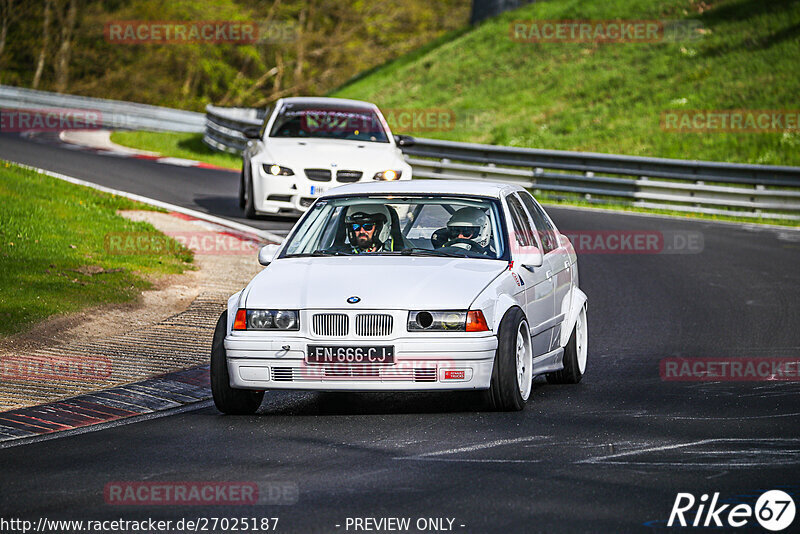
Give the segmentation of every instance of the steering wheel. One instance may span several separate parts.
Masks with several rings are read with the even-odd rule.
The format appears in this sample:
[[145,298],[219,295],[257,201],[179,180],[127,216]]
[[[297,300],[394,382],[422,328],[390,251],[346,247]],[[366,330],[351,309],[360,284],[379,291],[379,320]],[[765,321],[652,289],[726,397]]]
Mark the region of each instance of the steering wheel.
[[443,247],[444,248],[450,247],[456,244],[461,243],[468,245],[471,252],[478,252],[486,255],[486,248],[481,246],[475,242],[469,239],[463,238],[455,238],[451,239],[444,244]]

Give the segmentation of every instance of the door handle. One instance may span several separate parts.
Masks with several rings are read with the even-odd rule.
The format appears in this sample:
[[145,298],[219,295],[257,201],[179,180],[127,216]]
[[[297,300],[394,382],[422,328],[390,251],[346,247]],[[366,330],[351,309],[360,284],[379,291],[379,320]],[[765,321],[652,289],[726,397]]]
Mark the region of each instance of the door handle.
[[546,278],[550,279],[552,276],[552,270],[547,270],[546,273]]
[[565,268],[569,269],[570,267],[570,262],[567,260],[564,261]]

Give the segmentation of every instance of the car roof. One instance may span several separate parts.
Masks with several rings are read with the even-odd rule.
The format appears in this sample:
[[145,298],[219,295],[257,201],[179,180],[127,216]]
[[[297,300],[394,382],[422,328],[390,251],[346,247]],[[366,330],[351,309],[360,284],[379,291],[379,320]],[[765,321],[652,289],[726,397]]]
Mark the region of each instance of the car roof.
[[281,99],[282,104],[289,104],[340,105],[345,105],[362,108],[373,109],[377,107],[375,104],[368,102],[341,98],[321,97],[289,97]]
[[467,180],[427,179],[412,179],[414,180],[390,181],[360,182],[336,187],[329,190],[323,197],[345,195],[378,194],[390,194],[394,193],[401,194],[458,194],[482,196],[500,198],[503,193],[522,190],[520,186],[502,183]]

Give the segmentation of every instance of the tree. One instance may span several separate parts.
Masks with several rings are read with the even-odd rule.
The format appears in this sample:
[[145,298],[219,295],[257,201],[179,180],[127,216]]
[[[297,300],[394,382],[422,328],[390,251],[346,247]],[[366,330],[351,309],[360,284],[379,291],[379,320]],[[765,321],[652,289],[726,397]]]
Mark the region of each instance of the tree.
[[68,0],[67,5],[57,2],[55,11],[59,30],[60,42],[55,61],[55,69],[56,77],[55,88],[57,92],[65,92],[69,81],[69,65],[72,48],[72,41],[77,15],[77,9],[76,0]]
[[50,38],[50,32],[51,14],[52,0],[44,0],[44,10],[42,36],[42,44],[36,66],[36,68],[32,84],[32,88],[36,89],[39,85],[44,67],[48,47]]

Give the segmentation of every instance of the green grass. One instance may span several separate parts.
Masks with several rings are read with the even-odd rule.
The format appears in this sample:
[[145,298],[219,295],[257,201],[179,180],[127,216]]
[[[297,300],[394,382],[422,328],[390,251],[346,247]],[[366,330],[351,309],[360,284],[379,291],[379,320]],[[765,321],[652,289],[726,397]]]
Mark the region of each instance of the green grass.
[[202,134],[175,132],[120,131],[112,133],[111,140],[116,143],[125,146],[142,150],[156,152],[164,156],[196,160],[222,167],[240,170],[242,163],[241,156],[215,151],[202,142]]
[[[762,1],[758,0],[611,0],[600,2],[561,0],[557,2],[538,2],[505,14],[414,56],[385,65],[333,92],[333,96],[375,101],[382,109],[411,108],[443,108],[455,111],[456,128],[437,131],[404,132],[427,137],[503,145],[688,159],[786,165],[800,165],[800,130],[772,133],[675,133],[661,130],[661,113],[668,110],[752,109],[756,110],[797,109],[800,90],[800,2],[787,0]],[[520,43],[510,40],[509,29],[513,20],[549,20],[580,19],[692,20],[702,25],[703,33],[695,32],[693,39],[678,42],[638,43]]]
[[[150,277],[164,274],[179,273],[191,266],[192,252],[158,233],[150,224],[130,221],[116,214],[117,210],[150,208],[134,201],[55,179],[0,160],[0,335],[6,335],[23,330],[35,323],[55,314],[63,314],[98,305],[131,301],[143,290],[151,287]],[[171,251],[155,255],[116,255],[106,248],[107,236],[124,235],[131,232],[155,234],[170,244]]]

